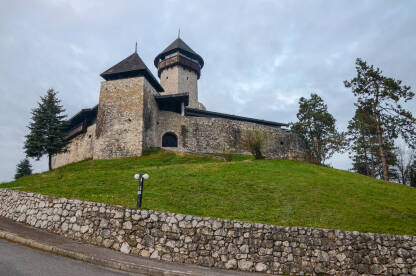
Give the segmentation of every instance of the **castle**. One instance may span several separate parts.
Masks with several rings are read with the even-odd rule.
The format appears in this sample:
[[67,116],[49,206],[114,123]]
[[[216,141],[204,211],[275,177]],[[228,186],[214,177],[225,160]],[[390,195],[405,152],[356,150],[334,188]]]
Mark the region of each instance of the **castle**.
[[67,135],[69,142],[68,151],[52,156],[52,168],[90,158],[97,159],[107,159],[141,155],[146,148],[162,148],[184,152],[199,153],[220,153],[232,151],[235,153],[246,154],[246,150],[242,147],[241,138],[247,130],[260,130],[267,139],[264,154],[269,159],[303,159],[305,151],[300,138],[285,128],[286,124],[209,111],[198,100],[198,83],[204,63],[203,58],[189,47],[180,37],[154,58],[154,64],[157,68],[160,82],[155,78],[136,51],[128,57],[101,74],[104,80],[101,84],[99,104],[93,108],[81,110],[69,120],[70,125]]

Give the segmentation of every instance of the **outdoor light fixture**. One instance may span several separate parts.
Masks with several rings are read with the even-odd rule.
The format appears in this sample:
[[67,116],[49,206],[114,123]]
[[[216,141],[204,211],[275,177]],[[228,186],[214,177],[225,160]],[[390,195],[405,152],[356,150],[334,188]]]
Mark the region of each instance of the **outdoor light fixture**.
[[149,179],[149,175],[145,173],[146,174],[141,173],[139,174],[135,174],[134,177],[137,180],[139,180],[138,187],[137,204],[137,209],[141,208],[142,202],[143,187],[143,183],[145,179]]

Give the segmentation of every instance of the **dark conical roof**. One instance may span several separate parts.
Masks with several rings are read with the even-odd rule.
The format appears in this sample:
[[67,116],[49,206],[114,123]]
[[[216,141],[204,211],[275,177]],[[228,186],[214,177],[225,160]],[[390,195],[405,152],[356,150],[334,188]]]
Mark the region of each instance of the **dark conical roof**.
[[178,51],[187,56],[198,61],[202,69],[204,62],[201,56],[191,49],[182,39],[178,37],[175,41],[174,41],[164,50],[159,54],[155,57],[154,64],[157,68],[160,59],[162,59],[166,56],[177,51]]
[[163,89],[159,83],[139,56],[136,52],[131,55],[117,64],[112,67],[104,72],[100,76],[107,80],[111,80],[141,76],[144,76],[155,89],[159,92],[163,91]]

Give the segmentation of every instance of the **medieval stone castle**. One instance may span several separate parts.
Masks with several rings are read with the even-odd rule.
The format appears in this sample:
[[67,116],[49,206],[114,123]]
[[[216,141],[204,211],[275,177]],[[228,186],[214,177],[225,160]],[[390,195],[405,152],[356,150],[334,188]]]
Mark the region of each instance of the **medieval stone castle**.
[[189,47],[183,40],[178,38],[153,59],[158,71],[159,82],[153,75],[136,52],[101,74],[104,80],[101,84],[99,104],[91,109],[83,109],[71,118],[67,137],[69,143],[67,152],[53,156],[52,161],[53,168],[90,158],[97,159],[107,159],[141,155],[146,148],[164,148],[183,152],[202,153],[219,153],[231,151],[242,154],[248,153],[241,146],[241,138],[247,130],[260,130],[267,138],[264,154],[269,159],[302,159],[304,155],[304,148],[299,138],[286,129],[286,124],[209,111],[198,100],[198,83],[204,63],[203,58]]

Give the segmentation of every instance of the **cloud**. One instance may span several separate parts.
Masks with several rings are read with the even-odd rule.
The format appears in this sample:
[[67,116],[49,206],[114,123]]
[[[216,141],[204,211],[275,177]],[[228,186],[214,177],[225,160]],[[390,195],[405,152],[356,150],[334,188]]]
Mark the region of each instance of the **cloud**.
[[[416,38],[413,34],[416,22],[413,12],[416,7],[416,2],[408,0],[398,2],[369,0],[359,1],[275,1],[268,0],[250,1],[213,1],[175,0],[167,1],[53,0],[31,1],[16,0],[4,2],[0,14],[0,96],[1,157],[0,182],[13,178],[16,163],[24,157],[22,147],[32,108],[49,87],[57,89],[69,116],[84,108],[97,105],[101,79],[99,74],[132,53],[136,39],[139,44],[139,54],[154,74],[153,58],[177,37],[177,29],[181,27],[181,37],[204,58],[205,64],[198,84],[200,100],[211,110],[283,122],[296,121],[298,98],[316,92],[327,102],[329,110],[336,118],[339,127],[344,130],[354,111],[352,93],[343,86],[343,81],[355,76],[354,60],[360,57],[381,68],[385,74],[402,80],[406,84],[416,88],[414,73]],[[348,169],[351,163],[346,154],[332,159],[333,166]],[[35,164],[38,171],[47,169],[46,161]],[[416,106],[414,101],[406,106],[416,114]]]

